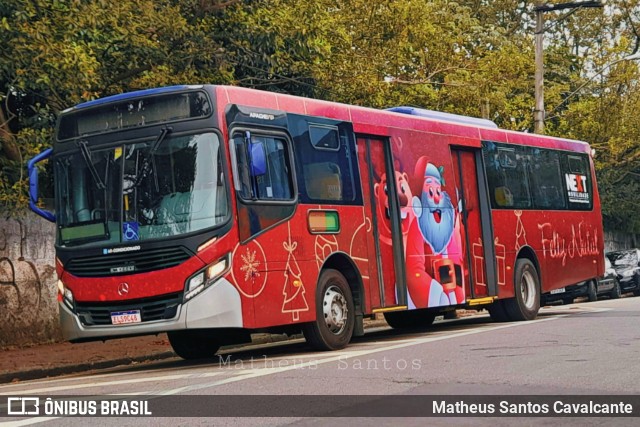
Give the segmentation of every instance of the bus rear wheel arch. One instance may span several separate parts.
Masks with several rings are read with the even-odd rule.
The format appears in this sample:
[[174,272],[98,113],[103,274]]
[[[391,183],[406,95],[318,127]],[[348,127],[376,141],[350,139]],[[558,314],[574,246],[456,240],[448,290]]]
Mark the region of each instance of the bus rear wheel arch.
[[515,297],[503,300],[502,304],[505,312],[510,321],[519,321],[532,320],[536,318],[540,307],[541,295],[540,288],[541,290],[539,275],[537,270],[533,262],[527,258],[520,258],[516,261],[514,277],[514,287]]
[[303,326],[303,333],[308,343],[315,349],[325,351],[342,349],[348,345],[353,335],[356,315],[353,299],[349,285],[343,274],[336,270],[328,268],[322,271],[319,277],[316,294],[316,320]]

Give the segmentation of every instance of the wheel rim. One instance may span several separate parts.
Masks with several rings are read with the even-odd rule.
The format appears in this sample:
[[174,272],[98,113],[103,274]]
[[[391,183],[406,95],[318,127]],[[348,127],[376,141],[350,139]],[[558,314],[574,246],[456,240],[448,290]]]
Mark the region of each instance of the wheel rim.
[[536,291],[536,287],[534,278],[531,272],[527,270],[523,272],[522,276],[521,295],[523,303],[528,309],[532,309],[534,307]]
[[349,314],[346,299],[339,288],[337,286],[331,285],[325,292],[323,300],[323,311],[325,322],[329,331],[337,336],[344,331],[347,325],[348,316]]

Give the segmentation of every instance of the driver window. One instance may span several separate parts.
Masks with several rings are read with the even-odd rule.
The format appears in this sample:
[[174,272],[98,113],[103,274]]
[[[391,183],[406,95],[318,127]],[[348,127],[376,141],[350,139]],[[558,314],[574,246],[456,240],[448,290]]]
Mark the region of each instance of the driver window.
[[293,200],[293,190],[290,163],[286,139],[272,136],[256,135],[247,132],[243,133],[236,133],[233,138],[235,153],[239,186],[237,193],[243,200],[278,201],[286,201]]

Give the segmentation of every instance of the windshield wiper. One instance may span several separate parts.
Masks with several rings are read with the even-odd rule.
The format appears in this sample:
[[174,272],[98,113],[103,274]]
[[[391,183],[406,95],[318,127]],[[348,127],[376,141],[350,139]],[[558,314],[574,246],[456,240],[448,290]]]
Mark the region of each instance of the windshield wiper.
[[170,126],[165,126],[163,127],[162,127],[161,131],[158,137],[154,142],[150,151],[151,156],[152,154],[153,156],[158,149],[160,145],[167,135],[172,132],[173,128]]
[[87,140],[83,140],[76,142],[79,148],[83,158],[96,184],[98,188],[102,190],[106,189],[106,188],[99,175],[96,169],[91,160],[91,152],[87,144]]
[[[155,154],[161,144],[167,135],[173,131],[173,128],[170,126],[163,126],[161,131],[157,138],[154,142],[150,150],[150,155],[152,164],[152,168],[154,177],[154,181],[156,192],[159,192],[159,187],[157,169],[155,161]],[[143,167],[143,176],[148,168],[148,163],[145,159],[145,163]]]

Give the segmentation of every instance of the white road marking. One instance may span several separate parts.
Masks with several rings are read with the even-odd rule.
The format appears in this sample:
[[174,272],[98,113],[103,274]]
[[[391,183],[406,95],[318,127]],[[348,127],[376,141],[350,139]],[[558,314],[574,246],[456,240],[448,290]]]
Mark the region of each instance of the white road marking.
[[555,320],[570,315],[565,314],[549,318],[523,322],[508,323],[481,329],[476,328],[472,330],[460,332],[445,336],[417,338],[408,342],[399,343],[378,348],[352,351],[346,352],[338,352],[335,356],[329,357],[319,360],[301,363],[289,366],[251,370],[250,372],[208,383],[189,386],[185,386],[161,392],[161,395],[165,396],[191,392],[245,380],[313,366],[334,362],[355,357],[362,356],[418,345],[466,336],[491,331],[527,325]]
[[55,420],[61,417],[39,417],[37,418],[32,418],[16,421],[4,422],[0,422],[0,427],[18,427],[30,425]]
[[84,388],[109,386],[114,385],[120,385],[156,381],[167,381],[180,379],[197,378],[201,378],[217,376],[222,374],[222,372],[210,372],[212,373],[192,374],[178,374],[139,378],[113,381],[85,383],[72,385],[66,385],[16,391],[12,392],[1,392],[0,395],[4,395],[15,396],[23,394],[39,394],[60,391],[74,390]]
[[[581,313],[575,311],[555,314],[551,317],[524,322],[517,322],[472,329],[447,335],[425,337],[405,340],[382,347],[361,350],[341,351],[330,357],[277,368],[252,369],[238,375],[208,383],[181,387],[153,393],[154,396],[168,396],[196,391],[259,377],[325,364],[355,357],[362,356],[424,344],[476,334],[521,326],[525,326],[559,319]],[[19,427],[52,420],[62,417],[49,417],[45,418],[32,418],[13,422],[0,423],[0,427]],[[598,312],[612,310],[608,308],[595,308],[586,310],[588,312]],[[113,381],[122,384],[137,382],[136,380]],[[131,393],[139,395],[141,393]]]

